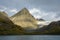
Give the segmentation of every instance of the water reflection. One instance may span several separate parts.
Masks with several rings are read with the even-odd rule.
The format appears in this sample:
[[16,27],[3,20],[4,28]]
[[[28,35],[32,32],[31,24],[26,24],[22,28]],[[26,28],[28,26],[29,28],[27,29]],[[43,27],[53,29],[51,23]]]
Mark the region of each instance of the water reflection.
[[60,40],[60,36],[54,36],[42,35],[33,35],[35,36],[29,35],[25,35],[21,36],[0,36],[0,40]]

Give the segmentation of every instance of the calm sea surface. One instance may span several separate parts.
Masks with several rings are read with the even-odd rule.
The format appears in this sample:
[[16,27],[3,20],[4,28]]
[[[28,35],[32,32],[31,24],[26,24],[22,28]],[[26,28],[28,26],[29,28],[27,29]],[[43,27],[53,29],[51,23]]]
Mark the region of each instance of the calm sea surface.
[[0,36],[0,40],[60,40],[60,36],[59,36],[55,35],[57,36],[47,35],[17,35],[19,36],[15,35],[17,36]]

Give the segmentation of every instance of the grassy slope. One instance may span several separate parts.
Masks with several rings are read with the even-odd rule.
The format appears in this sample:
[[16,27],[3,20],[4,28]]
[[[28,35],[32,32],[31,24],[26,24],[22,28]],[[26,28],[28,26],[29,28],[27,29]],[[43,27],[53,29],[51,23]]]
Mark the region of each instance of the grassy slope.
[[2,11],[1,13],[0,11],[0,34],[2,35],[13,34],[13,35],[16,34],[23,34],[24,33],[24,29],[19,26],[14,24],[8,17],[8,16],[3,15]]

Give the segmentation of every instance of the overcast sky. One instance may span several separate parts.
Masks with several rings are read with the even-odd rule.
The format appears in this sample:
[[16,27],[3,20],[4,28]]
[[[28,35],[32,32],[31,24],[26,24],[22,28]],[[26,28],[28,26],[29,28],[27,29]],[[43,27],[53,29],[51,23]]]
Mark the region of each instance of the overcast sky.
[[0,0],[0,11],[4,11],[8,13],[9,16],[12,16],[13,15],[22,9],[22,8],[26,7],[35,18],[43,18],[43,19],[51,21],[56,20],[60,20],[60,0]]

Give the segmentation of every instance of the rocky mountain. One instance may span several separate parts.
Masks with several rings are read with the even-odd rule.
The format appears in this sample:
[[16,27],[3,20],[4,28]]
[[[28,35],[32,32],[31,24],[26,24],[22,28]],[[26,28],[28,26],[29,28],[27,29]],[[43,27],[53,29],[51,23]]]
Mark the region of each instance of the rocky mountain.
[[50,24],[43,27],[35,30],[36,31],[29,34],[38,34],[36,35],[40,34],[51,35],[60,35],[60,21],[53,21],[55,22],[51,22]]
[[36,19],[39,21],[46,21],[43,19]]
[[[39,35],[44,34],[42,35],[46,34],[44,35],[48,34],[47,35],[49,34],[50,35],[55,35],[53,34],[58,35],[59,34],[60,36],[60,21],[54,21],[50,23],[48,24],[50,25],[45,25],[49,22],[46,23],[43,19],[39,19],[39,27],[37,24],[38,19],[37,21],[29,12],[26,8],[23,8],[23,9],[11,17],[9,18],[7,14],[8,13],[2,12],[0,12],[0,35],[15,35],[19,34],[20,35],[25,35],[23,34],[28,35],[28,34],[30,35],[34,34],[33,35],[37,34],[35,35],[41,34]],[[36,30],[31,30],[31,29],[35,29]],[[42,25],[43,27],[41,27]],[[28,31],[26,31],[27,29]],[[29,30],[30,32],[28,32]],[[41,20],[41,21],[40,22],[40,20]],[[44,25],[45,26],[43,26],[43,25]],[[26,29],[26,30],[25,31],[25,29]],[[32,31],[33,32],[31,32],[31,31]]]
[[21,28],[21,26],[16,25],[9,19],[8,15],[4,12],[0,12],[0,35],[3,35],[14,34],[12,35],[17,34],[23,34],[23,28]]
[[12,20],[14,24],[18,25],[24,28],[27,28],[28,30],[31,29],[36,29],[37,27],[37,21],[30,13],[26,8],[23,8],[23,9],[11,17],[11,21]]
[[2,12],[0,12],[0,22],[7,22],[5,23],[11,24],[12,22],[9,18],[7,14],[8,13]]
[[51,22],[47,27],[48,30],[47,30],[49,34],[60,34],[60,21],[53,21],[55,22]]

